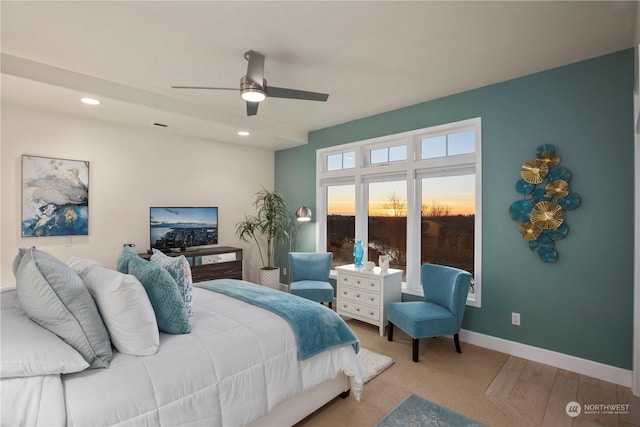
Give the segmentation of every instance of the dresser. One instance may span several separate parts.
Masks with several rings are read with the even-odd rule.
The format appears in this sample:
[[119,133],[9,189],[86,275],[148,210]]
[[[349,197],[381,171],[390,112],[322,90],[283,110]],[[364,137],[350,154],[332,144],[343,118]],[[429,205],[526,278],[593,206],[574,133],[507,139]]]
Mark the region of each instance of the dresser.
[[[224,246],[219,246],[215,247],[188,250],[183,252],[171,252],[164,254],[173,257],[184,255],[191,266],[192,279],[194,283],[216,279],[230,278],[231,279],[242,279],[242,270],[243,250],[239,248]],[[145,259],[150,260],[151,254],[147,253],[140,253],[139,256]]]
[[337,277],[337,313],[342,316],[355,319],[378,326],[380,331],[380,335],[383,336],[387,323],[387,305],[391,302],[401,301],[401,292],[402,270],[393,269],[383,272],[377,267],[370,271],[352,264],[336,267]]

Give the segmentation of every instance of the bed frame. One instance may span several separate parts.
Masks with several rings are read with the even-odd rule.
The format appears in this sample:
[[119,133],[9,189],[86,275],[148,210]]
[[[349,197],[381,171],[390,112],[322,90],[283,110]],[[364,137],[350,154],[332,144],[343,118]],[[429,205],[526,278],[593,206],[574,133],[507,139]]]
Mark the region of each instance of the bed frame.
[[279,426],[286,427],[290,427],[302,420],[330,401],[337,397],[346,398],[349,394],[350,390],[349,379],[346,375],[340,374],[334,379],[324,382],[305,392],[295,396],[281,403],[268,413],[260,417],[247,425],[250,427],[267,426],[274,427]]

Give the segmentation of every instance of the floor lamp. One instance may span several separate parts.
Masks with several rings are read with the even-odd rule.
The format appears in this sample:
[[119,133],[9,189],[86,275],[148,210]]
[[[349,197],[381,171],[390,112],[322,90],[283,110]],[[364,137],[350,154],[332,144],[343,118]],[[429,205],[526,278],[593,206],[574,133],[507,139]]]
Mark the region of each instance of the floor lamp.
[[296,250],[295,240],[298,230],[303,223],[310,222],[312,218],[312,213],[311,209],[305,206],[300,206],[295,212],[294,216],[295,220],[291,222],[291,227],[290,234],[291,236],[289,248],[289,252]]
[[[303,223],[310,222],[312,218],[312,213],[311,209],[305,206],[300,206],[295,212],[291,221],[290,233],[289,246],[289,252],[295,251],[295,240],[298,230]],[[291,284],[291,273],[289,270],[288,275],[288,283]]]

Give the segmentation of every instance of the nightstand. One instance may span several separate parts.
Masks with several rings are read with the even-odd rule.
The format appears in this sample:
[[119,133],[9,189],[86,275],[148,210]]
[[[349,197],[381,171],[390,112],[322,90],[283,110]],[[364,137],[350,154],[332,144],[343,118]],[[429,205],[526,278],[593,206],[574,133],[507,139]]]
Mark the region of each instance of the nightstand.
[[384,335],[385,326],[388,324],[386,308],[389,303],[401,301],[401,290],[402,270],[391,269],[383,273],[379,267],[369,270],[351,264],[336,267],[337,277],[337,313],[345,317],[355,319],[378,326],[380,331],[380,336]]

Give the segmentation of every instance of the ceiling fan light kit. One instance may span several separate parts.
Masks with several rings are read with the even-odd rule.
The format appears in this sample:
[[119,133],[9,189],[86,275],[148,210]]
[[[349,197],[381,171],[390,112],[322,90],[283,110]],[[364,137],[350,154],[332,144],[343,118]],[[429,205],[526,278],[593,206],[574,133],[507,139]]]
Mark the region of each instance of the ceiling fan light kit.
[[[267,82],[264,78],[264,68],[265,56],[257,51],[249,50],[243,55],[248,62],[247,74],[240,79],[240,91],[242,99],[246,101],[247,115],[250,116],[257,114],[258,104],[266,99],[266,97],[295,99],[326,102],[328,98],[329,94],[277,87],[268,87]],[[205,86],[170,86],[176,89],[200,89],[223,90],[239,90],[234,88],[209,87]]]
[[255,83],[250,81],[246,75],[241,78],[240,86],[241,96],[245,101],[254,102],[262,102],[266,97],[265,90],[262,88],[266,87],[266,81],[263,80],[263,85],[261,86]]

